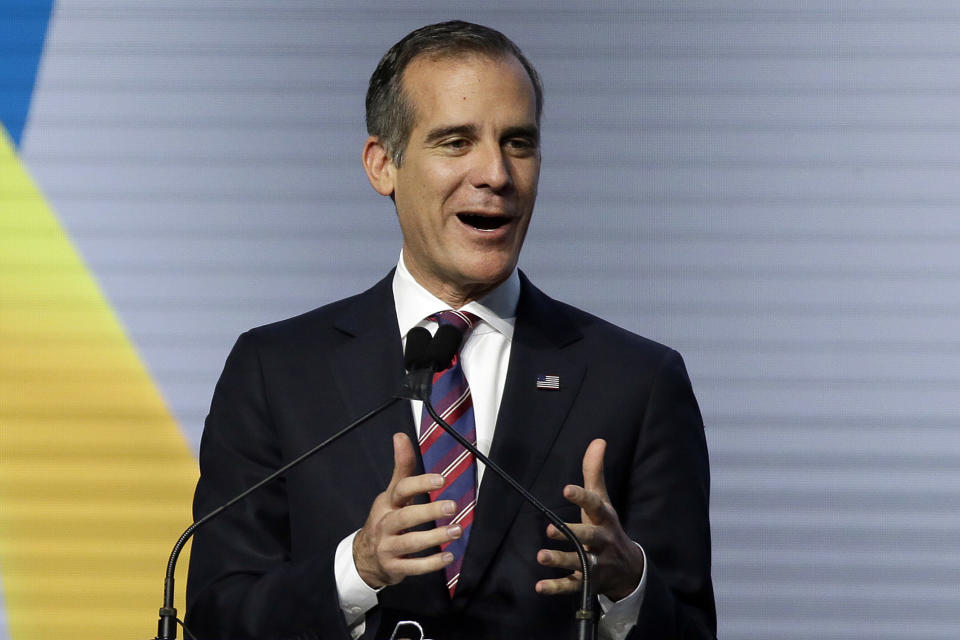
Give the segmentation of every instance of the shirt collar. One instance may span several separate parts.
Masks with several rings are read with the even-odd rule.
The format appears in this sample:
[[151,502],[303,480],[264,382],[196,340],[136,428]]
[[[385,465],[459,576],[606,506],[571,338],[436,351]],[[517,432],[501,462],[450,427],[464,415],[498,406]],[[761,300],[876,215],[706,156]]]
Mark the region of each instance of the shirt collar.
[[[418,283],[406,268],[402,250],[392,284],[400,335],[404,336],[415,326],[422,325],[425,318],[434,312],[450,309],[450,305],[437,298]],[[507,279],[486,295],[463,306],[461,310],[471,312],[484,321],[474,329],[474,333],[483,332],[484,324],[504,335],[508,340],[512,340],[520,291],[520,281],[516,267]]]

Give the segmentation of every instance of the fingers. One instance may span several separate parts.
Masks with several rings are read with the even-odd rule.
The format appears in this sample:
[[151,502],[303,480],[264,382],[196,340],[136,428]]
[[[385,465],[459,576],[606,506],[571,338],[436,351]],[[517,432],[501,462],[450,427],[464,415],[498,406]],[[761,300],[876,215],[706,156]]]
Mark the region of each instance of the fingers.
[[463,535],[460,525],[438,527],[425,531],[410,529],[426,522],[431,522],[452,514],[456,507],[453,501],[445,500],[433,503],[411,505],[396,509],[379,510],[377,500],[374,504],[367,522],[354,538],[353,557],[358,574],[368,585],[374,588],[397,583],[410,575],[416,575],[437,570],[452,562],[452,556],[441,553],[422,558],[410,556],[459,538]]
[[[607,548],[612,543],[605,528],[591,525],[568,523],[568,526],[574,534],[578,538],[588,551],[600,551],[602,556],[602,550]],[[541,549],[537,555],[537,560],[540,565],[566,569],[579,572],[581,565],[578,554],[574,551],[566,552],[553,549]],[[547,527],[547,536],[554,540],[567,541],[566,536],[552,524]]]
[[579,572],[581,566],[577,552],[566,552],[555,550],[541,549],[537,555],[537,559],[538,563],[544,566],[566,569]]
[[395,483],[391,482],[387,489],[386,493],[391,506],[398,508],[409,505],[416,496],[422,494],[427,494],[442,487],[445,479],[439,474],[423,474],[421,475],[404,477]]
[[433,528],[428,531],[410,530],[454,514],[457,505],[450,499],[413,505],[414,497],[442,488],[445,479],[439,474],[416,474],[417,457],[409,437],[401,432],[393,435],[394,469],[389,485],[374,501],[364,525],[354,538],[353,552],[354,564],[361,578],[373,588],[400,582],[404,577],[438,570],[452,561],[452,555],[440,553],[423,558],[409,556],[458,538],[463,534],[459,526]]
[[446,527],[440,527],[427,531],[413,531],[391,536],[384,536],[372,552],[371,562],[359,562],[356,548],[358,535],[355,539],[354,559],[358,572],[367,584],[374,588],[398,583],[408,576],[424,574],[442,569],[455,560],[453,554],[446,551],[423,557],[410,557],[411,555],[432,547],[436,547],[462,536],[462,530],[458,525]]
[[[580,560],[576,552],[566,552],[550,549],[541,549],[537,555],[537,562],[544,566],[568,570],[572,573],[560,578],[537,581],[535,588],[536,592],[545,595],[553,595],[579,592],[582,582],[582,576]],[[553,528],[553,532],[558,533],[560,537],[564,537],[557,529]]]
[[[563,490],[564,497],[581,508],[581,523],[566,523],[571,531],[583,544],[593,558],[591,566],[592,586],[596,592],[618,600],[633,592],[643,575],[644,559],[643,552],[625,533],[607,492],[604,477],[604,456],[607,442],[596,438],[587,447],[582,462],[584,486],[568,485]],[[537,553],[537,561],[542,565],[570,571],[569,575],[556,579],[539,581],[536,585],[537,592],[548,595],[576,592],[582,584],[581,564],[576,553],[542,549]],[[548,537],[554,540],[565,540],[566,536],[551,524],[547,530]]]
[[569,575],[562,578],[538,581],[535,586],[536,592],[543,595],[554,595],[580,592],[582,577],[579,571]]
[[595,524],[600,524],[609,521],[615,516],[606,494],[600,494],[575,485],[566,485],[563,494],[566,499],[580,507],[585,517],[585,521]]
[[458,524],[449,526],[439,527],[426,531],[411,531],[391,538],[385,542],[383,549],[386,553],[400,557],[415,554],[427,549],[458,539],[462,536],[462,529]]
[[417,557],[411,558],[398,556],[390,559],[385,562],[385,570],[392,575],[408,576],[419,575],[441,570],[448,565],[453,562],[454,558],[453,554],[449,552],[442,552],[424,557]]
[[[602,524],[586,524],[566,523],[570,529],[584,545],[591,559],[592,588],[597,593],[601,593],[617,601],[633,592],[641,580],[644,571],[645,559],[642,549],[627,537],[614,513],[612,518]],[[567,593],[580,587],[582,577],[579,556],[574,552],[566,552],[542,548],[537,555],[537,561],[542,565],[571,571],[564,579],[538,582],[537,592],[547,594]],[[547,536],[555,540],[566,540],[564,534],[552,524],[547,527]]]
[[[580,558],[575,551],[561,551],[553,549],[540,549],[537,555],[537,562],[544,566],[568,570],[572,573],[560,578],[539,581],[535,586],[536,592],[545,595],[553,595],[577,592],[581,589],[582,578]],[[589,548],[592,543],[601,549],[603,545],[602,528],[592,525],[566,523],[575,536]],[[566,536],[552,524],[547,529],[548,538],[559,540],[566,540]]]
[[390,482],[385,492],[391,507],[398,508],[406,506],[418,495],[428,493],[442,487],[445,479],[439,474],[425,474],[414,476],[416,469],[416,455],[409,437],[403,433],[397,433],[393,435],[394,457],[394,471]]
[[[581,543],[589,550],[594,550],[610,543],[608,532],[604,527],[590,524],[571,523],[567,523],[568,527]],[[547,528],[547,534],[550,539],[561,541],[567,541],[568,539],[565,534],[551,524]]]
[[413,505],[394,510],[384,515],[381,526],[382,530],[389,534],[399,534],[425,523],[436,521],[453,515],[456,510],[456,503],[450,499],[437,502]]

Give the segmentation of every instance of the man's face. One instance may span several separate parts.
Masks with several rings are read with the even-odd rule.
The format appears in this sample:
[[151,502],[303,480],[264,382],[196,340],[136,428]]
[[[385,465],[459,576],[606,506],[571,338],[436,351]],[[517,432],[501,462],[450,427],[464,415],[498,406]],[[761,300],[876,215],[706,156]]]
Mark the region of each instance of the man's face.
[[457,307],[486,293],[509,276],[516,265],[536,200],[540,163],[539,136],[533,85],[521,63],[512,56],[499,58],[472,56],[463,58],[416,59],[404,70],[403,86],[416,118],[399,168],[393,167],[393,192],[404,241],[405,264],[417,280],[438,297]]

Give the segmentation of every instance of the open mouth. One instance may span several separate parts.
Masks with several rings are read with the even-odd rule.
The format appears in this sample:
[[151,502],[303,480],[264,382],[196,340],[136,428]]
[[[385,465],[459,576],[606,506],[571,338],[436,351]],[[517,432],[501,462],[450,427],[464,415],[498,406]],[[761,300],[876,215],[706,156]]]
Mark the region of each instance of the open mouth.
[[461,222],[474,228],[483,231],[490,231],[498,229],[508,223],[511,219],[507,216],[489,215],[470,214],[458,214],[457,216]]

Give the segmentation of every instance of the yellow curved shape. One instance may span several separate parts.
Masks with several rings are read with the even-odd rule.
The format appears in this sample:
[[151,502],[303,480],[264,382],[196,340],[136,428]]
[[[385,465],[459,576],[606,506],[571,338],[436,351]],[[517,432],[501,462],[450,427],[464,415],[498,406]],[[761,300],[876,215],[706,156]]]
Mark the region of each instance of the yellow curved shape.
[[[190,501],[198,473],[196,461],[171,414],[106,299],[44,199],[19,160],[9,137],[0,125],[0,583],[12,640],[146,638],[156,635],[157,612],[162,600],[163,576],[170,548],[190,520]],[[182,615],[186,552],[178,570],[179,609]]]

